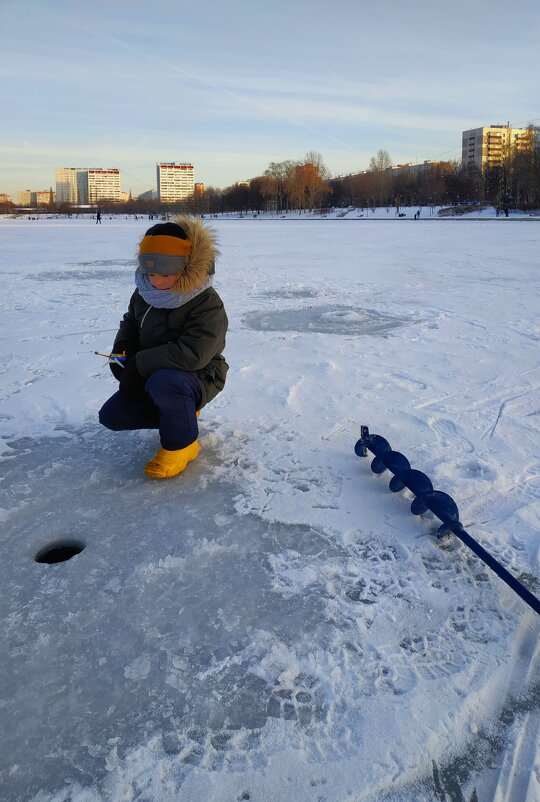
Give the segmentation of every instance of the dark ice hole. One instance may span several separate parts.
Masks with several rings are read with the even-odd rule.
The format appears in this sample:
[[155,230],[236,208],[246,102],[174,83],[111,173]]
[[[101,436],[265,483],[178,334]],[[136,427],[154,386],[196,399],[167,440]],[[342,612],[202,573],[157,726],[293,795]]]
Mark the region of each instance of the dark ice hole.
[[82,552],[86,547],[84,543],[72,540],[65,540],[63,541],[57,541],[41,549],[35,557],[35,561],[40,563],[53,564],[69,560],[74,556]]

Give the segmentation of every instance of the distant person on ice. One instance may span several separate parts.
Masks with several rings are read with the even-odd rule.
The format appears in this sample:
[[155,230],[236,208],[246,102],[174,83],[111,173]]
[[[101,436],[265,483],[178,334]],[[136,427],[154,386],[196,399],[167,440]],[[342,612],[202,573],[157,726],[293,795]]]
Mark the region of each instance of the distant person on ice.
[[137,288],[132,296],[113,345],[113,354],[126,354],[125,366],[110,361],[111,370],[119,382],[119,389],[104,405],[99,413],[99,421],[112,431],[159,428],[161,447],[145,468],[145,475],[155,478],[173,477],[181,472],[199,453],[197,416],[200,410],[224,388],[228,366],[223,356],[228,321],[222,300],[212,286],[217,249],[213,232],[199,220],[177,216],[170,222],[156,224],[147,231],[140,243],[135,282]]

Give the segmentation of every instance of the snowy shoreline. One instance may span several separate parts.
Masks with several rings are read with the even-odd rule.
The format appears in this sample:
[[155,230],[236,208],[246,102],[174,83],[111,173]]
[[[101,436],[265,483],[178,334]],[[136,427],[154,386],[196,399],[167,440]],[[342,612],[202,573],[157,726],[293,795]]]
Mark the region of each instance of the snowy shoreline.
[[[502,221],[517,220],[540,221],[540,209],[532,211],[524,211],[510,208],[508,217],[502,212],[498,212],[494,206],[480,206],[471,212],[439,215],[441,210],[455,211],[455,207],[427,206],[399,207],[399,211],[394,207],[365,208],[349,207],[326,210],[298,210],[261,212],[253,211],[219,213],[202,215],[208,222],[222,222],[236,220],[276,221],[280,220],[311,221],[315,220],[326,221],[398,221],[412,221],[416,222],[429,220],[478,221]],[[68,216],[43,212],[12,215],[0,215],[0,221],[35,221],[62,222],[87,220],[95,223],[95,211],[75,212]],[[124,219],[133,222],[144,220],[148,217],[142,214],[127,215],[123,213],[113,214],[102,213],[103,220],[117,222]]]

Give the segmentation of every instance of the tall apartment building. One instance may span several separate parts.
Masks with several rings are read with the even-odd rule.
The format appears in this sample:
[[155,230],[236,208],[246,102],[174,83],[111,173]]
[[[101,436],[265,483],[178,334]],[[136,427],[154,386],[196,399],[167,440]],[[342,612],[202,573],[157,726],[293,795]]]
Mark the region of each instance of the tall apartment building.
[[462,167],[470,168],[474,167],[483,172],[488,168],[498,166],[502,163],[503,156],[510,152],[516,151],[520,152],[531,150],[534,146],[534,132],[528,129],[512,128],[508,125],[493,125],[469,130],[462,132]]
[[102,200],[106,200],[121,201],[121,195],[120,170],[113,168],[104,169],[100,168],[91,168],[87,170],[88,203],[95,204]]
[[59,207],[64,202],[80,205],[95,204],[103,200],[121,201],[120,171],[115,168],[56,168],[56,203]]
[[161,162],[156,164],[157,179],[157,191],[160,202],[165,203],[172,203],[184,200],[194,193],[194,169],[192,164],[173,162],[165,163]]
[[61,168],[56,168],[56,202],[59,207],[63,203],[69,203],[76,204],[80,202],[78,198],[79,192],[78,186],[79,182],[79,174],[86,172],[84,168]]
[[32,199],[32,193],[30,189],[23,191],[18,192],[18,204],[21,206],[27,207],[31,205]]

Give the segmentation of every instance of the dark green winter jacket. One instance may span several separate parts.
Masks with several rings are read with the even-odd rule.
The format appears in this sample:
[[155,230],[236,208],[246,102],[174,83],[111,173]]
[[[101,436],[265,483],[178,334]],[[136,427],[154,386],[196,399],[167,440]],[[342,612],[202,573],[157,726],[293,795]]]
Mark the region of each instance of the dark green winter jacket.
[[228,322],[223,303],[219,295],[213,288],[209,288],[185,304],[175,309],[165,309],[153,307],[146,303],[137,290],[132,295],[128,310],[124,316],[114,343],[113,353],[125,351],[129,357],[136,354],[137,371],[146,379],[156,370],[166,368],[183,370],[193,373],[198,381],[202,392],[201,408],[215,397],[224,387],[228,366],[222,354]]
[[[183,270],[178,273],[172,292],[192,299],[173,309],[158,308],[147,303],[137,289],[133,294],[114,343],[113,353],[126,352],[128,358],[135,356],[137,370],[145,380],[155,371],[161,369],[176,369],[192,373],[198,381],[202,396],[199,409],[213,399],[224,387],[228,366],[223,356],[228,321],[221,298],[211,286],[207,286],[209,276],[213,276],[215,260],[218,253],[213,230],[207,227],[200,219],[179,216],[172,219],[187,232],[191,253],[186,257]],[[119,376],[112,366],[113,374]]]

